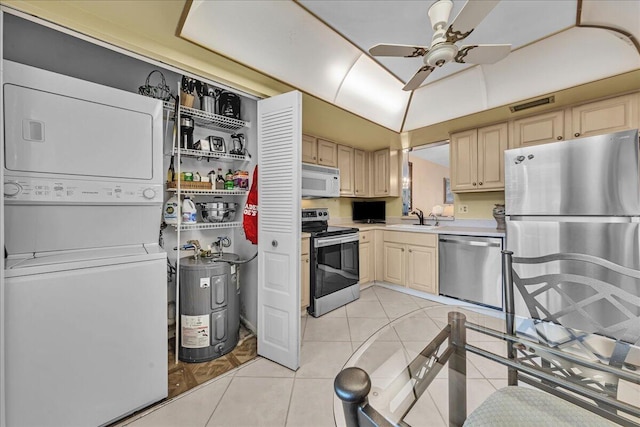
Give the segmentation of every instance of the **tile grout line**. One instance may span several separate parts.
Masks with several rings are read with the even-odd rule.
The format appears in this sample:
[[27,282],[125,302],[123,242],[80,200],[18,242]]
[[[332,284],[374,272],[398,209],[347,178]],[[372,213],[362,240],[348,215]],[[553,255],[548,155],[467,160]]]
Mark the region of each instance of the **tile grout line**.
[[224,397],[229,389],[229,388],[231,384],[235,378],[235,375],[231,375],[231,378],[229,382],[225,388],[218,401],[214,407],[204,426],[206,427],[211,421],[212,418],[215,412],[218,408]]

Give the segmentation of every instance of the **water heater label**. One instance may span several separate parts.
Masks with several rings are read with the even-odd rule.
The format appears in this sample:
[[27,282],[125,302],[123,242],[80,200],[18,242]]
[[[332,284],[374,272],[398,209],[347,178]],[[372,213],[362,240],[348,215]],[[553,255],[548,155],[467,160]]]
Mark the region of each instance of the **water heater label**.
[[187,348],[204,348],[210,346],[210,321],[208,315],[194,316],[181,315],[181,346]]
[[200,288],[209,288],[210,286],[210,277],[202,277],[204,278],[200,278]]

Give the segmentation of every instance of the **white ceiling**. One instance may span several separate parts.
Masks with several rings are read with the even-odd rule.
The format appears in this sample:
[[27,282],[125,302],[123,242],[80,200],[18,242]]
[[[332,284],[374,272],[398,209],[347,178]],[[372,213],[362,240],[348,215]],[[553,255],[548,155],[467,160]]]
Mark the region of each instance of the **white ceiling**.
[[[512,43],[512,53],[497,64],[476,66],[449,63],[433,72],[421,87],[412,93],[401,90],[422,63],[421,58],[372,58],[367,52],[368,48],[378,43],[430,45],[432,33],[426,12],[433,1],[329,0],[271,1],[266,0],[224,1],[194,0],[180,32],[182,37],[212,50],[397,132],[408,131],[492,108],[517,102],[640,68],[640,56],[631,41],[617,33],[600,29],[575,27],[577,0],[502,0],[461,44]],[[610,1],[582,0],[582,24],[605,25],[625,30],[640,40],[640,1]],[[465,0],[455,0],[449,23],[464,5]]]
[[[370,47],[380,43],[404,44],[429,47],[433,33],[427,13],[433,1],[377,1],[333,1],[297,0],[307,9],[366,53]],[[545,8],[540,7],[541,0],[502,0],[492,11],[460,45],[487,44],[510,44],[515,49],[570,27],[575,23],[577,0],[563,1],[545,1]],[[408,58],[378,57],[374,59],[406,83],[423,64],[422,58]],[[444,67],[436,69],[429,77],[426,84],[473,66],[468,64],[449,63]],[[450,17],[449,24],[455,18],[467,0],[455,0]]]

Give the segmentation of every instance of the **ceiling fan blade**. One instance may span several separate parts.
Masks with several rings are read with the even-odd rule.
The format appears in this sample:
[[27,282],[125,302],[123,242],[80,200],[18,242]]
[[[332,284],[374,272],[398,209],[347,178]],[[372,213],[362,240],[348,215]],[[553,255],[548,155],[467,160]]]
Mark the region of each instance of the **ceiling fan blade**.
[[422,46],[399,45],[393,44],[377,44],[369,49],[369,53],[373,56],[381,56],[404,57],[419,57],[423,56],[428,52],[429,48]]
[[499,0],[468,0],[467,2],[448,28],[445,36],[448,41],[454,43],[467,37],[474,29],[499,2]]
[[507,56],[511,50],[511,44],[495,44],[491,45],[487,44],[485,45],[475,45],[461,46],[454,60],[455,62],[473,64],[492,64],[499,61]]
[[404,91],[411,91],[417,89],[422,83],[430,74],[435,68],[427,65],[425,65],[418,70],[410,80],[403,88]]

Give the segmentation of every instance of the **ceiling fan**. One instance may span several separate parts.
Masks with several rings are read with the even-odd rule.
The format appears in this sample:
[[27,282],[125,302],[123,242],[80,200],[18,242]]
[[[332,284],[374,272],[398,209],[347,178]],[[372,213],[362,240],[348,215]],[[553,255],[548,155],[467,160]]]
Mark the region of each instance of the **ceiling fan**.
[[453,4],[452,0],[437,0],[429,9],[428,13],[434,33],[430,47],[390,44],[379,44],[369,48],[369,53],[373,56],[414,57],[424,57],[424,66],[420,68],[402,89],[406,91],[416,90],[435,68],[452,61],[460,63],[477,64],[489,64],[497,62],[510,54],[511,44],[503,44],[467,45],[458,47],[455,43],[466,38],[496,5],[500,0],[468,0],[451,24],[446,27]]

